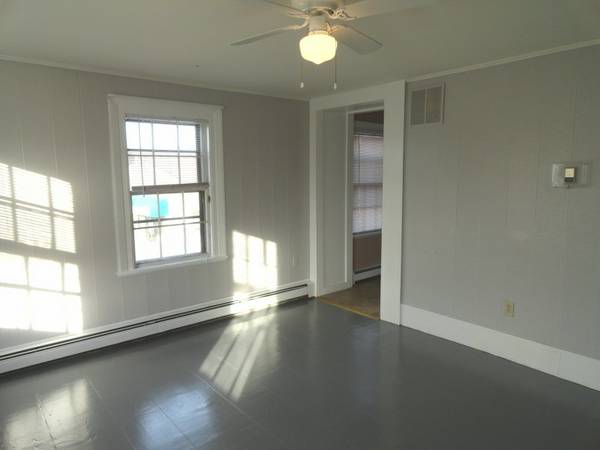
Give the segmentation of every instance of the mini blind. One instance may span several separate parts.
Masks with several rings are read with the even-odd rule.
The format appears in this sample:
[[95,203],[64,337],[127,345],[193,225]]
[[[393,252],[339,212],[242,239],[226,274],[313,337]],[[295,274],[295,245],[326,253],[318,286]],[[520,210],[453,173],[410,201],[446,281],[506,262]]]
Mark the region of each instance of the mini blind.
[[371,231],[380,230],[382,226],[382,201],[383,179],[383,136],[377,135],[355,134],[354,139],[353,166],[353,233],[361,233]]

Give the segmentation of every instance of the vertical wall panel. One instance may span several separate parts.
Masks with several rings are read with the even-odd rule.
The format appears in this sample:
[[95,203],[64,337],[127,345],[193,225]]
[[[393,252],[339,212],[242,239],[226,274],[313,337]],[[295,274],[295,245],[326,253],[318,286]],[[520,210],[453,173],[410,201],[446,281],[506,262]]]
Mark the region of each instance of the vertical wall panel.
[[[600,47],[596,46],[450,76],[442,80],[446,86],[445,124],[411,126],[407,117],[405,213],[405,252],[403,301],[412,305],[595,358],[600,358],[600,296],[600,181],[600,130],[598,118],[600,107]],[[588,161],[592,163],[591,185],[582,189],[562,190],[551,187],[551,164],[566,160]],[[505,300],[516,302],[516,318],[507,318],[502,314]],[[409,84],[409,89],[421,88],[426,82]]]
[[[0,61],[0,164],[64,181],[72,189],[75,244],[75,252],[43,248],[0,238],[0,254],[7,253],[20,258],[39,258],[70,265],[68,271],[77,266],[80,291],[83,330],[231,296],[239,292],[259,289],[258,283],[248,280],[235,283],[232,271],[231,238],[234,230],[259,240],[274,242],[278,249],[277,278],[281,283],[305,281],[308,275],[307,257],[308,241],[308,104],[304,102],[205,89],[120,77],[50,68],[41,66]],[[118,278],[117,269],[107,99],[109,93],[223,105],[224,149],[227,237],[230,258],[225,261]],[[8,322],[6,311],[14,306],[3,303],[7,291],[1,291],[0,303],[4,320],[0,326],[0,350],[65,334],[58,329],[51,330],[34,321],[20,328]],[[0,281],[0,290],[8,287]]]

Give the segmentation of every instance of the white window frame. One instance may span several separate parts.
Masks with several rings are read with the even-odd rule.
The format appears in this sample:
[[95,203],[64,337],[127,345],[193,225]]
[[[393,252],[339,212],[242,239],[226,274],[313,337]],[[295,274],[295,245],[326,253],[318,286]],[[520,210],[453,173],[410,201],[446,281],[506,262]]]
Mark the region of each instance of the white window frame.
[[[223,151],[222,126],[222,106],[109,94],[108,100],[113,186],[113,197],[117,243],[117,257],[118,275],[128,275],[181,266],[226,260],[226,238]],[[125,126],[127,117],[140,118],[199,122],[206,125],[208,132],[208,166],[209,180],[207,209],[208,225],[208,253],[203,255],[185,256],[136,265],[135,261],[133,237],[131,231],[133,227],[130,193]]]

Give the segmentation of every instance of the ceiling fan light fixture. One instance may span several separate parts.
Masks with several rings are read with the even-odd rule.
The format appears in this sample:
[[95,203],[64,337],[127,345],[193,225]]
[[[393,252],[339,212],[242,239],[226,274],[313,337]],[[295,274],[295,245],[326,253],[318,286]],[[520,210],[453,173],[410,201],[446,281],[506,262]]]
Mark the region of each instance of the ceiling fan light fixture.
[[326,31],[324,30],[319,30],[315,31],[311,31],[308,35],[301,39],[299,45],[302,58],[315,64],[319,65],[334,58],[336,54],[337,46],[337,40]]

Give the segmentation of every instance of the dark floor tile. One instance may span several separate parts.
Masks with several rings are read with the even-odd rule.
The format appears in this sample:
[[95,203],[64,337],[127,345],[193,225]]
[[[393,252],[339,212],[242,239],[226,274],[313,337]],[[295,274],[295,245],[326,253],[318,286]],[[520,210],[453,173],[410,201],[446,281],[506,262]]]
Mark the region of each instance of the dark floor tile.
[[235,433],[229,433],[223,434],[212,440],[200,446],[196,447],[197,450],[278,450],[286,448],[285,443],[277,438],[273,435],[268,433],[257,426],[252,426],[242,429]]
[[349,450],[380,449],[593,450],[600,448],[600,393],[457,344],[405,328],[365,318],[319,302],[299,301],[276,308],[188,329],[18,373],[0,377],[0,449],[26,448],[163,449],[345,449]]

